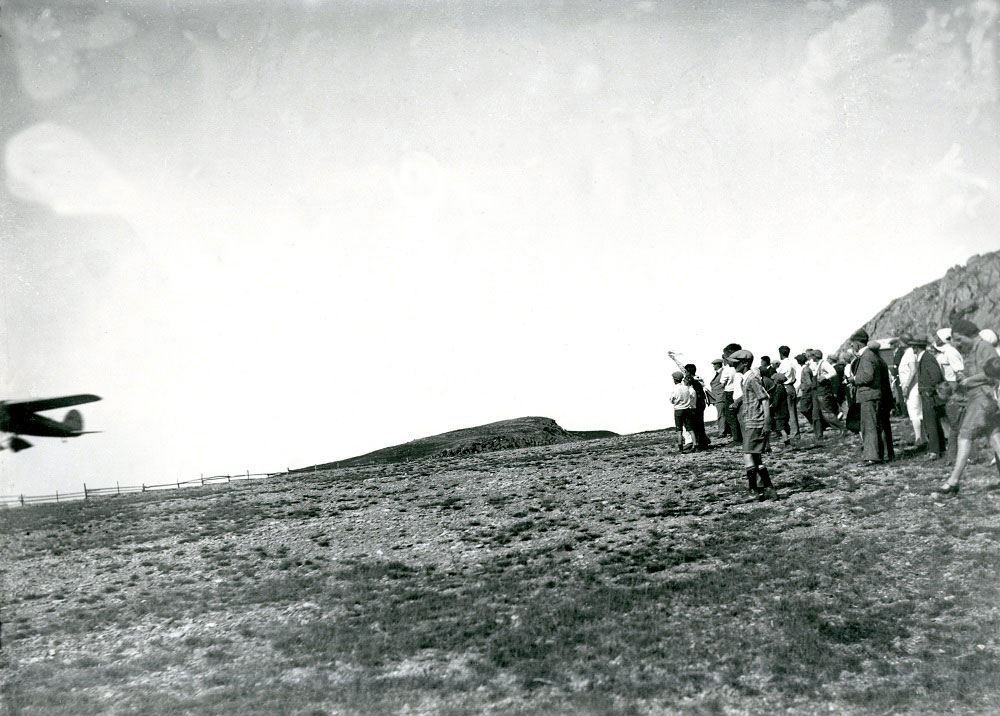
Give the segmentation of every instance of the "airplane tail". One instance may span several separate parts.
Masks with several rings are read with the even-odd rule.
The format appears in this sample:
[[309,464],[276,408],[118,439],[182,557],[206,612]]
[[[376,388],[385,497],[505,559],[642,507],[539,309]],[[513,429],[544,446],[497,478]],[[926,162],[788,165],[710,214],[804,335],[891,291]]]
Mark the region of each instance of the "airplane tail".
[[64,427],[75,432],[81,432],[83,428],[83,421],[82,414],[77,410],[73,409],[68,411],[62,423]]

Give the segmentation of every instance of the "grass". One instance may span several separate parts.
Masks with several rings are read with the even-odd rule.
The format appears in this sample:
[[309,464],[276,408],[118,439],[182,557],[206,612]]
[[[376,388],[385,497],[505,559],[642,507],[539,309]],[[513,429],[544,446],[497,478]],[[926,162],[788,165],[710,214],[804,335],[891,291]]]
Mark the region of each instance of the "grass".
[[[728,447],[686,456],[674,453],[672,433],[635,436],[399,465],[352,468],[166,498],[167,493],[13,510],[0,514],[9,565],[5,575],[0,696],[9,714],[383,714],[397,713],[466,714],[843,713],[991,713],[1000,708],[999,494],[985,489],[994,476],[984,464],[973,466],[961,498],[946,503],[924,494],[946,468],[914,459],[863,472],[855,445],[834,439],[820,449],[778,452],[768,460],[783,500],[764,504],[745,501],[739,455]],[[859,487],[845,489],[848,474]]]

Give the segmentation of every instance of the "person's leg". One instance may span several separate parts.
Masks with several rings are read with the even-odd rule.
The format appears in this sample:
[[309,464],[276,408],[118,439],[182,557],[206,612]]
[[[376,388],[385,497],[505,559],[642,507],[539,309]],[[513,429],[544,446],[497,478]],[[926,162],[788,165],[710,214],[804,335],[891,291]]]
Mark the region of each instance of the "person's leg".
[[724,402],[719,402],[714,404],[717,410],[716,431],[717,437],[724,437],[729,435],[728,423],[725,415]]
[[811,410],[814,438],[819,439],[823,437],[824,431],[824,422],[822,406],[822,399],[819,391],[814,389],[810,393],[811,403]]
[[873,401],[864,401],[859,403],[860,411],[860,429],[862,437],[863,451],[862,456],[865,461],[881,460],[879,442],[878,438],[880,417],[877,413],[877,404]]
[[733,407],[733,396],[732,392],[724,392],[726,418],[730,434],[733,443],[741,443],[741,438],[737,417],[734,412]]
[[914,386],[907,397],[907,410],[914,432],[914,443],[921,446],[925,441],[923,432],[922,421],[923,410],[921,397],[917,386]]
[[819,403],[822,413],[822,419],[825,425],[836,429],[846,433],[846,424],[838,418],[835,412],[831,412],[831,407],[834,403],[830,389],[827,385],[818,390],[820,397]]
[[943,437],[939,415],[932,396],[925,394],[921,394],[921,403],[923,420],[922,424],[924,433],[923,437],[927,444],[929,456],[940,457],[944,448]]
[[956,458],[952,473],[942,487],[947,488],[957,487],[965,470],[972,449],[973,439],[959,435],[957,441]]
[[791,430],[791,436],[797,438],[799,434],[798,415],[797,400],[794,394],[794,388],[789,389],[786,385],[786,402],[788,406],[789,416],[789,423]]
[[704,406],[700,409],[696,409],[695,414],[695,435],[697,447],[704,449],[710,445],[710,441],[708,438],[705,427],[704,412]]
[[749,491],[754,494],[759,494],[761,490],[758,484],[757,475],[757,463],[753,454],[745,452],[743,456],[745,472]]

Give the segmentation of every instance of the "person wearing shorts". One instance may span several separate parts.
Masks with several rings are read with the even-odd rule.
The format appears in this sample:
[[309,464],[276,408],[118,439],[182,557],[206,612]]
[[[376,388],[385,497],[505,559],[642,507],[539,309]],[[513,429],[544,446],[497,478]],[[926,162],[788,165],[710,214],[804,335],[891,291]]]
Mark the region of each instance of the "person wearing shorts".
[[743,432],[742,440],[744,457],[744,465],[750,493],[759,501],[778,498],[767,469],[763,464],[762,455],[768,448],[769,425],[771,421],[770,398],[762,383],[760,373],[756,370],[752,370],[753,354],[749,351],[740,349],[729,356],[730,365],[742,376],[742,394],[737,404]]
[[986,435],[995,454],[1000,455],[1000,409],[995,398],[997,381],[989,375],[995,372],[997,355],[993,347],[979,336],[979,329],[969,320],[961,318],[952,323],[952,343],[962,352],[964,359],[965,376],[958,384],[958,389],[965,392],[967,402],[958,430],[956,455],[954,468],[947,481],[933,492],[950,495],[958,495],[959,485],[972,449],[974,438]]

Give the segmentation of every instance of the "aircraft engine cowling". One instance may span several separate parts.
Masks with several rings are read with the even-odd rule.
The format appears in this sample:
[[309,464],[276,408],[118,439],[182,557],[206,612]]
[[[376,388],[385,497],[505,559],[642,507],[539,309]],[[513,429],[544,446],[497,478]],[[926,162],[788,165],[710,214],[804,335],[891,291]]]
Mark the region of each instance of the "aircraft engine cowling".
[[63,425],[68,429],[74,431],[82,431],[83,427],[83,423],[82,414],[77,410],[73,409],[73,410],[68,411],[63,421]]

